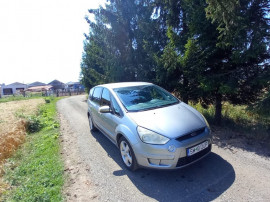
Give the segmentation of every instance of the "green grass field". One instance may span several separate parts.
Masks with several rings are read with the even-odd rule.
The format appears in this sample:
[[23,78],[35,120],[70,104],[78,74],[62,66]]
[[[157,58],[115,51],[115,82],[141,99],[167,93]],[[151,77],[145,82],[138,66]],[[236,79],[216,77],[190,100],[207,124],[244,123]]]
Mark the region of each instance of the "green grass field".
[[60,149],[58,137],[59,137],[59,124],[56,117],[56,103],[60,98],[51,98],[50,102],[41,106],[39,113],[34,119],[32,116],[32,121],[31,123],[33,131],[39,131],[27,135],[26,143],[20,148],[12,158],[8,159],[5,168],[4,180],[10,185],[10,189],[3,194],[2,200],[7,201],[62,201],[63,199],[61,191],[64,182],[63,175],[63,163],[60,156]]
[[2,103],[12,101],[26,100],[31,99],[40,98],[42,97],[42,93],[31,93],[33,94],[29,94],[27,95],[29,96],[25,97],[21,95],[12,96],[4,97],[0,98],[0,103]]

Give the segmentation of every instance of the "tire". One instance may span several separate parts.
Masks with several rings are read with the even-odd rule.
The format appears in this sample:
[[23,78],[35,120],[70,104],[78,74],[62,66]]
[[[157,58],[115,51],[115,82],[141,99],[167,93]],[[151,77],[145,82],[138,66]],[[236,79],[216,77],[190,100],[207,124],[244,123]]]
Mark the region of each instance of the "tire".
[[88,118],[90,130],[92,132],[97,131],[97,129],[94,124],[93,120],[90,114],[88,114]]
[[123,162],[125,166],[128,170],[134,171],[138,169],[138,165],[132,148],[128,141],[123,137],[121,137],[119,141],[119,148],[121,157]]

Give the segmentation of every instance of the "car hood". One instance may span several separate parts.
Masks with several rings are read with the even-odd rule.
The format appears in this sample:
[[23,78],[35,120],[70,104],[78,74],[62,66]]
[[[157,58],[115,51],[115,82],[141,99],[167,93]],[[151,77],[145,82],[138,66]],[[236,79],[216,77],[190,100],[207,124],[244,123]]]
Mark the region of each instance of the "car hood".
[[167,137],[171,138],[175,138],[195,130],[207,126],[201,114],[196,110],[190,106],[182,102],[180,104],[165,107],[146,111],[136,112],[131,112],[127,114],[135,121],[137,125],[149,129]]

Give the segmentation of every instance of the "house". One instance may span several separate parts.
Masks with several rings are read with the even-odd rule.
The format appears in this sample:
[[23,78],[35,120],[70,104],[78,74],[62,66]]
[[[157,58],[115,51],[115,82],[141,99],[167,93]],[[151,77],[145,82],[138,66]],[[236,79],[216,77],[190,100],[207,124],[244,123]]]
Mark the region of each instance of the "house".
[[53,80],[53,81],[47,84],[50,85],[53,87],[53,90],[65,89],[65,84],[57,80]]
[[41,82],[35,81],[37,82],[35,82],[28,84],[28,87],[33,87],[42,86],[46,86],[46,84]]
[[72,90],[84,90],[84,86],[79,82],[69,82],[67,83],[66,84],[66,88]]
[[2,84],[1,87],[1,92],[0,94],[3,96],[8,95],[12,95],[25,91],[26,88],[27,90],[27,85],[22,83],[16,82],[8,85]]

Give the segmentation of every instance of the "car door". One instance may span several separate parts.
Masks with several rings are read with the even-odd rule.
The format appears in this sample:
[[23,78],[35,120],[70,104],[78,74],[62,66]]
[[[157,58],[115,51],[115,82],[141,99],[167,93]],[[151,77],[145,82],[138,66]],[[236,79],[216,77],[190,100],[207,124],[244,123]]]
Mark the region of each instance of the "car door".
[[121,121],[120,107],[119,106],[117,107],[115,102],[116,102],[112,95],[111,94],[108,89],[104,88],[102,93],[101,100],[101,106],[109,106],[111,110],[111,112],[109,113],[102,113],[100,114],[102,126],[102,130],[112,139],[115,141],[116,137],[115,130],[117,126]]

